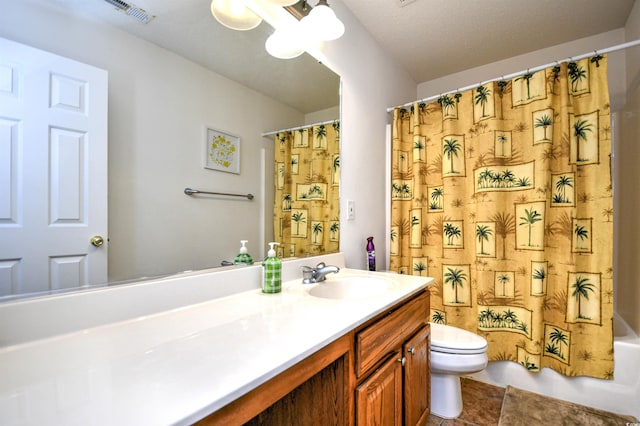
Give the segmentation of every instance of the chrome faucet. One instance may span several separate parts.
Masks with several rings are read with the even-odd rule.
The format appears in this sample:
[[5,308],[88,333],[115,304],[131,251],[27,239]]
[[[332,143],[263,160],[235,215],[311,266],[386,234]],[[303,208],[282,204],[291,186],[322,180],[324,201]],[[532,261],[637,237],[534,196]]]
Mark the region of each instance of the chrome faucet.
[[303,283],[306,284],[315,283],[325,281],[325,276],[330,273],[335,273],[339,272],[339,268],[337,266],[327,265],[325,263],[321,262],[314,268],[307,266],[302,266],[303,272]]

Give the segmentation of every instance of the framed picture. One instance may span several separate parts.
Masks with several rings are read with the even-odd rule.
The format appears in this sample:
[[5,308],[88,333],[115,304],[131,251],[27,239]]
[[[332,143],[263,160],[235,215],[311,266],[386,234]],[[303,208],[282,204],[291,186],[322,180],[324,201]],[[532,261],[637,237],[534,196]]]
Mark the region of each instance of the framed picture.
[[204,168],[238,174],[240,173],[240,138],[223,131],[217,130],[210,127],[205,127],[205,149]]

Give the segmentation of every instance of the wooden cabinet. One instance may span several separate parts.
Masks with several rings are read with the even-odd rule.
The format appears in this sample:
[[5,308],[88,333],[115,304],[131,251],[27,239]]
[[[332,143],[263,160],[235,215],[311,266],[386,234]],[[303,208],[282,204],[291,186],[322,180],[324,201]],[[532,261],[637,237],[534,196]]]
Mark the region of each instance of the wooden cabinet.
[[280,425],[285,424],[308,425],[411,425],[424,424],[429,414],[430,389],[429,356],[429,337],[430,329],[428,323],[429,293],[424,291],[344,335],[324,348],[247,394],[201,420],[198,425]]
[[413,425],[424,424],[429,414],[430,386],[429,359],[429,343],[430,329],[428,323],[429,298],[426,292],[419,296],[356,333],[356,344],[355,348],[357,385],[355,393],[356,417],[356,425]]
[[403,416],[403,395],[402,391],[403,377],[403,369],[396,356],[392,356],[385,363],[362,382],[356,389],[356,422],[358,426],[381,425],[401,425]]
[[411,425],[424,424],[430,412],[430,331],[429,325],[425,325],[408,341],[403,345],[403,352],[405,361],[404,370],[404,403],[405,425]]
[[353,333],[348,333],[332,343],[243,396],[196,423],[200,426],[237,425],[307,425],[311,426],[322,425],[353,425],[353,352]]

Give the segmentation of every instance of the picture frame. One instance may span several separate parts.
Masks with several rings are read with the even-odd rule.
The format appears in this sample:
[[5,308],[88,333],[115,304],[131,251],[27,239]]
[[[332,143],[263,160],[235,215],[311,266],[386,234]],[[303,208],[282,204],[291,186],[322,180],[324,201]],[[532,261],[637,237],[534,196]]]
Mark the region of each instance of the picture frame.
[[205,127],[204,160],[204,168],[214,170],[236,174],[240,174],[240,138],[227,132],[208,126]]

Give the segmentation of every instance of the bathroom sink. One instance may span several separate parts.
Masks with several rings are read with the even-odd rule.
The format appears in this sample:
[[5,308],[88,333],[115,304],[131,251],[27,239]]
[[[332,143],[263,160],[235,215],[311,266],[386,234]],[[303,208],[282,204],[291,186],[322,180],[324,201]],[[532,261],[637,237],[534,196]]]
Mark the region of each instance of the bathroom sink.
[[309,290],[309,294],[315,297],[333,299],[362,299],[376,296],[386,291],[390,286],[390,282],[381,278],[364,275],[350,275],[343,277],[327,277],[326,281],[319,283]]

